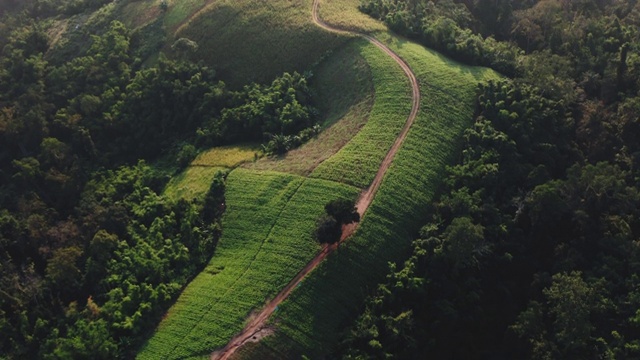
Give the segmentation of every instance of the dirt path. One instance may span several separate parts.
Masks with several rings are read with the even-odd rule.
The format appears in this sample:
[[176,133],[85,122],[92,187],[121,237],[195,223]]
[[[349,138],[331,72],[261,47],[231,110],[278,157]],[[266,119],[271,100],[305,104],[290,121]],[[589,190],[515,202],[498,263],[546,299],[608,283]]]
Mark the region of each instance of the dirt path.
[[[249,342],[255,342],[272,333],[273,329],[265,323],[280,303],[285,300],[307,275],[314,269],[347,238],[353,234],[359,225],[355,223],[344,227],[340,242],[333,245],[325,245],[319,253],[290,281],[288,285],[284,288],[258,313],[251,316],[249,321],[241,333],[237,335],[222,349],[211,354],[211,360],[225,360],[230,358],[237,349]],[[319,0],[314,0],[312,12],[312,17],[315,24],[329,31],[338,33],[356,35],[364,38],[393,58],[401,67],[409,79],[412,87],[412,108],[404,127],[382,162],[378,171],[371,185],[361,193],[356,204],[358,212],[362,217],[370,205],[381,183],[386,172],[390,166],[395,155],[402,144],[415,120],[419,109],[420,99],[419,86],[416,77],[406,62],[380,41],[368,35],[334,28],[322,21],[319,17]]]

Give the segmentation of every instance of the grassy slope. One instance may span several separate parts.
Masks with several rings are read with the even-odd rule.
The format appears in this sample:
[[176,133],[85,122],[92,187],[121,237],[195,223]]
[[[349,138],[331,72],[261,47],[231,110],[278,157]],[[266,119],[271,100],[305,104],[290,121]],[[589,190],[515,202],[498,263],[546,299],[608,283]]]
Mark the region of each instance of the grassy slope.
[[368,122],[358,134],[344,147],[336,154],[318,166],[310,176],[347,183],[362,188],[367,187],[373,179],[383,159],[401,130],[411,109],[411,91],[409,82],[400,67],[390,58],[373,45],[363,42],[361,53],[370,64],[375,90],[375,101]]
[[[136,1],[115,1],[91,14],[82,14],[66,19],[51,20],[47,27],[53,40],[59,45],[69,41],[83,41],[85,46],[90,43],[88,33],[100,33],[114,18],[122,21],[133,30],[148,27],[159,22],[159,26],[142,36],[142,47],[152,41],[155,50],[155,42],[166,38],[162,51],[172,57],[171,45],[177,38],[186,37],[197,42],[199,47],[192,60],[202,60],[217,71],[220,79],[235,88],[254,81],[265,83],[286,71],[304,71],[309,69],[325,55],[348,41],[348,36],[331,34],[321,30],[312,23],[310,13],[312,0],[168,0],[168,10],[161,11],[159,0],[140,0]],[[72,56],[74,49],[59,54]],[[150,54],[151,58],[156,59],[157,55]],[[148,60],[145,64],[154,63]]]
[[311,0],[292,1],[288,0],[214,0],[203,14],[191,20],[184,30],[178,33],[175,37],[187,37],[197,42],[200,46],[195,58],[214,65],[221,78],[234,87],[253,81],[264,82],[283,72],[292,70],[303,71],[308,69],[328,51],[337,47],[345,42],[347,37],[327,33],[314,26],[310,18]]
[[294,358],[304,353],[315,359],[331,351],[339,340],[339,330],[352,321],[359,311],[364,298],[386,274],[388,261],[399,261],[408,253],[411,241],[424,221],[426,204],[430,202],[438,186],[439,178],[446,164],[451,162],[458,146],[460,135],[471,122],[473,111],[475,84],[479,81],[498,76],[490,70],[461,66],[432,51],[387,34],[378,35],[402,56],[413,68],[420,82],[423,95],[420,114],[385,178],[374,201],[365,216],[357,233],[336,253],[311,274],[280,308],[273,318],[279,329],[275,336],[266,338],[258,345],[249,345],[239,355],[246,358]]
[[288,172],[301,175],[307,175],[312,171],[322,162],[340,150],[362,127],[367,122],[374,100],[374,90],[369,65],[362,54],[363,40],[350,41],[346,46],[342,47],[324,60],[314,72],[311,85],[317,94],[317,102],[323,121],[323,130],[318,136],[297,149],[290,151],[282,157],[267,157],[250,164],[244,164],[247,168]]
[[236,167],[242,163],[250,161],[256,156],[256,148],[251,145],[235,145],[213,148],[199,154],[184,171],[172,178],[164,189],[164,194],[176,200],[180,198],[190,199],[200,197],[205,195],[209,188],[214,175],[219,171],[225,171]]
[[326,181],[273,172],[259,172],[243,169],[237,169],[228,175],[226,197],[227,210],[223,218],[223,236],[209,265],[188,286],[137,357],[141,359],[174,359],[205,355],[218,347],[224,346],[231,337],[242,329],[244,321],[252,310],[259,307],[285,285],[319,250],[319,245],[311,238],[317,217],[323,212],[323,205],[330,200],[339,197],[355,197],[359,190],[348,186]]
[[321,18],[329,24],[344,29],[360,32],[364,32],[369,33],[377,31],[386,31],[386,26],[382,23],[357,10],[358,4],[359,6],[362,0],[320,0],[320,10]]

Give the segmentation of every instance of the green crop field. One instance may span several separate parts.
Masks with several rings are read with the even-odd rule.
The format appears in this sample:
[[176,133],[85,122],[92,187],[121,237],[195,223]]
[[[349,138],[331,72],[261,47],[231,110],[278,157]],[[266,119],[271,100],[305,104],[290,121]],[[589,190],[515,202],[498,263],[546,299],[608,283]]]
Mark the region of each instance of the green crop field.
[[246,164],[247,168],[287,172],[306,176],[325,160],[336,153],[357,133],[368,120],[374,98],[374,91],[370,68],[368,63],[361,53],[366,43],[362,39],[349,42],[323,61],[314,72],[310,84],[317,93],[317,103],[322,119],[323,130],[316,138],[312,139],[297,149],[292,150],[283,156],[277,157],[266,157],[254,163]]
[[338,152],[317,167],[311,176],[350,184],[362,188],[367,187],[373,179],[383,159],[404,125],[411,108],[411,90],[409,82],[402,70],[391,58],[376,47],[363,41],[361,51],[362,55],[370,65],[375,91],[375,101],[368,122],[357,135]]
[[308,179],[298,176],[273,172],[260,172],[238,168],[230,173],[227,179],[226,201],[227,207],[222,223],[223,235],[209,265],[189,284],[151,338],[139,353],[139,359],[174,359],[205,355],[216,348],[224,346],[234,334],[241,330],[244,322],[252,310],[260,307],[290,281],[295,275],[316,253],[321,248],[312,237],[316,219],[322,214],[325,203],[336,198],[354,198],[359,190],[349,186],[318,179]]
[[345,42],[349,37],[327,33],[315,26],[311,20],[311,0],[292,1],[288,0],[213,0],[206,10],[195,17],[179,32],[174,36],[188,38],[197,42],[200,47],[195,57],[213,65],[221,78],[233,87],[237,87],[252,81],[265,82],[286,71],[304,71],[308,69],[330,50],[334,49]]
[[[320,249],[311,234],[325,202],[338,197],[354,197],[371,182],[383,158],[403,126],[410,111],[410,85],[399,66],[379,49],[361,39],[339,45],[347,39],[330,34],[327,48],[315,54],[317,60],[331,47],[338,49],[317,67],[315,85],[324,107],[326,131],[315,140],[283,159],[256,159],[253,149],[224,149],[201,155],[187,171],[166,188],[177,196],[191,196],[194,191],[203,194],[205,181],[213,174],[198,173],[207,169],[243,165],[228,175],[226,197],[227,210],[223,218],[223,236],[209,265],[187,287],[137,357],[144,359],[204,358],[212,351],[223,346],[242,329],[249,315],[277,293]],[[437,189],[443,168],[451,162],[463,131],[471,123],[476,83],[498,76],[490,70],[462,66],[434,52],[384,32],[376,35],[409,62],[418,77],[423,95],[419,116],[387,174],[357,233],[308,277],[280,307],[271,320],[277,329],[276,334],[242,349],[239,355],[254,358],[289,358],[301,355],[322,356],[337,343],[340,329],[355,316],[365,296],[387,271],[388,261],[398,261],[403,258],[425,217],[424,209]],[[234,3],[214,2],[205,15],[194,18],[183,33],[206,26],[219,27],[225,11],[237,11],[227,18],[234,31],[254,31],[253,26],[265,28],[266,23],[246,24],[243,19],[273,11],[300,12],[290,22],[289,31],[297,26],[312,26],[308,19],[311,0],[296,4],[277,1],[259,7],[249,0]],[[231,73],[260,77],[259,73],[241,69],[247,64],[234,64]],[[336,14],[353,0],[326,9]],[[189,190],[189,186],[202,186],[200,190]],[[277,35],[272,41],[286,41]],[[339,84],[347,78],[350,84]],[[275,69],[268,68],[263,75]]]
[[298,358],[303,354],[315,359],[329,352],[339,341],[339,331],[358,314],[364,298],[387,271],[387,261],[400,261],[409,251],[411,241],[425,220],[425,209],[436,191],[445,166],[452,161],[462,133],[471,123],[474,107],[474,92],[476,83],[498,77],[492,70],[463,66],[447,59],[432,51],[387,34],[380,34],[380,38],[407,60],[418,76],[423,94],[419,116],[389,170],[371,206],[365,215],[356,234],[307,278],[281,306],[272,319],[278,329],[275,336],[265,338],[259,345],[251,344],[237,354],[245,358]]

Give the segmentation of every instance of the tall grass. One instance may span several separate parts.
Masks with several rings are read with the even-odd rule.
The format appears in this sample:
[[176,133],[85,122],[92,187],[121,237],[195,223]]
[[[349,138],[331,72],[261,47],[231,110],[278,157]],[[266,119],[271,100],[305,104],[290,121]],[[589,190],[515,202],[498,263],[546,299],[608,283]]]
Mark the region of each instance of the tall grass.
[[[245,162],[251,161],[257,157],[257,149],[255,145],[249,144],[237,145],[217,147],[201,152],[191,163],[186,169],[179,174],[171,178],[164,190],[164,194],[175,200],[182,198],[187,199],[199,198],[204,196],[208,190],[215,175],[218,171],[227,171],[236,167]],[[169,172],[176,171],[168,164],[164,164],[164,167],[170,167],[164,171]],[[161,167],[160,162],[156,166]]]

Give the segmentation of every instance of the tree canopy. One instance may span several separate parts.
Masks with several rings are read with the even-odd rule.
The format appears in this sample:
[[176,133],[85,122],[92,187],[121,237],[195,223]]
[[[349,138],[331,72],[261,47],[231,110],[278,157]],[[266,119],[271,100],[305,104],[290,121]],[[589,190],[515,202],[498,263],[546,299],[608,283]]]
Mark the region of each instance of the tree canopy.
[[464,133],[464,146],[456,164],[448,168],[441,194],[428,207],[431,217],[414,240],[414,251],[403,264],[392,264],[388,277],[370,297],[364,311],[351,327],[337,355],[347,358],[421,358],[425,353],[434,358],[513,358],[526,359],[635,358],[640,356],[637,276],[640,259],[637,244],[640,235],[636,124],[639,77],[636,69],[639,19],[637,4],[618,2],[565,2],[550,0],[523,2],[367,0],[361,9],[386,22],[396,30],[465,62],[488,65],[513,78],[489,83],[478,88],[476,123]]

